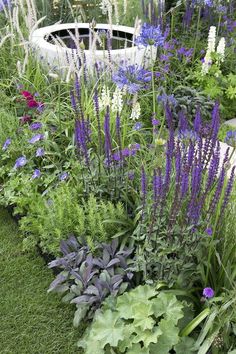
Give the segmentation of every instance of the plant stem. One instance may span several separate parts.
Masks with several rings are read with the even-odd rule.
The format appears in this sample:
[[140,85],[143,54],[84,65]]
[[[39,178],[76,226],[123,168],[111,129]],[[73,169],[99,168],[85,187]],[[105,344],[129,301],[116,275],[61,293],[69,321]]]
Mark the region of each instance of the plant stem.
[[152,69],[151,67],[152,79],[152,84],[153,100],[153,113],[155,116],[156,108],[156,104],[155,89],[154,71],[154,67],[153,52],[153,46],[151,46],[151,61]]

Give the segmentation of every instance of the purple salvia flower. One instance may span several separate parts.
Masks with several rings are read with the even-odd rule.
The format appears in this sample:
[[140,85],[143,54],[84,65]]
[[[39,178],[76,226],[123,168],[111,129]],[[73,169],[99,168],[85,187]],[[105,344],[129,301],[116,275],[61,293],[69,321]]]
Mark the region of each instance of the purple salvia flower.
[[75,75],[75,90],[77,97],[78,102],[80,102],[81,98],[81,90],[79,81],[77,73]]
[[178,141],[177,146],[175,160],[175,170],[176,174],[175,176],[176,180],[176,184],[178,184],[179,186],[181,179],[181,164],[182,166],[181,152],[179,143]]
[[197,110],[196,115],[194,121],[194,130],[199,136],[199,134],[201,130],[201,114],[200,107],[198,107]]
[[147,177],[145,171],[144,166],[142,166],[141,173],[141,185],[142,201],[142,219],[144,215],[144,211],[146,204],[147,188]]
[[183,199],[186,195],[188,191],[189,187],[189,172],[186,170],[185,169],[182,173],[181,182],[181,199]]
[[229,157],[230,148],[228,147],[226,150],[223,162],[222,166],[225,167],[226,163],[227,164]]
[[5,151],[6,151],[11,143],[11,139],[9,138],[7,138],[2,147],[2,150]]
[[43,148],[38,148],[36,151],[36,157],[41,157],[45,155],[45,152]]
[[209,217],[214,213],[216,206],[220,199],[222,191],[224,185],[225,177],[226,173],[224,168],[222,167],[220,175],[218,181],[216,189],[213,197],[211,201],[210,206],[208,211]]
[[183,132],[188,130],[188,121],[187,121],[185,113],[181,110],[178,114],[179,124],[179,132]]
[[87,167],[89,164],[89,159],[87,146],[86,137],[86,132],[84,131],[84,127],[81,121],[80,120],[76,120],[75,125],[75,140],[76,144],[80,157],[82,157],[83,156],[85,160]]
[[168,125],[169,130],[173,130],[173,116],[169,105],[168,102],[165,106],[165,115]]
[[35,169],[33,173],[32,178],[33,179],[39,178],[41,175],[41,173],[39,169]]
[[21,157],[19,157],[16,161],[14,167],[14,169],[17,169],[26,165],[27,161],[25,157],[23,156]]
[[44,139],[44,134],[37,134],[33,136],[29,141],[29,143],[33,144]]
[[100,116],[99,105],[99,101],[98,96],[97,89],[95,89],[94,97],[94,104],[96,115],[98,131],[98,136],[99,150],[99,154],[101,157],[102,151],[102,141],[101,124]]
[[108,168],[110,168],[111,164],[111,157],[112,147],[110,129],[110,115],[109,106],[107,106],[107,108],[105,116],[104,126],[105,142],[105,153],[107,165]]
[[187,163],[189,170],[193,167],[192,166],[194,159],[195,150],[195,146],[192,141],[190,141],[188,149],[187,159]]
[[158,198],[160,199],[162,195],[162,180],[161,171],[159,168],[158,174],[155,168],[154,172],[153,179],[153,201],[154,203],[153,208],[155,209],[157,206],[158,202]]
[[38,130],[42,128],[42,123],[40,122],[35,122],[30,125],[30,130],[35,131],[33,130]]
[[218,140],[216,148],[213,155],[212,156],[210,161],[210,165],[208,171],[208,177],[206,185],[205,193],[207,193],[213,184],[217,176],[219,168],[220,158],[220,144]]
[[223,214],[227,205],[229,201],[230,197],[233,187],[235,176],[235,172],[236,166],[233,166],[232,170],[231,171],[230,177],[227,184],[224,197],[223,203],[221,209],[221,213]]

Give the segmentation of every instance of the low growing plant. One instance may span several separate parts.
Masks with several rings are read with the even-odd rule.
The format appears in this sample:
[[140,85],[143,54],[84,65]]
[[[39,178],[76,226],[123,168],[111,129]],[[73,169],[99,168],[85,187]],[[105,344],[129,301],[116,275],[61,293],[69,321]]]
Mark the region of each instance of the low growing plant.
[[93,322],[87,329],[82,339],[77,345],[85,349],[85,354],[89,354],[94,351],[97,354],[110,354],[114,353],[137,354],[155,354],[159,353],[163,354],[167,354],[174,348],[178,354],[183,354],[184,350],[189,353],[195,352],[193,347],[194,341],[192,338],[180,338],[180,331],[179,322],[184,316],[183,305],[173,294],[169,294],[162,292],[158,292],[155,288],[148,285],[140,285],[134,289],[119,296],[115,299],[108,298],[101,310],[96,312]]
[[129,267],[132,263],[130,257],[133,249],[119,249],[117,240],[113,240],[111,244],[102,244],[97,251],[98,257],[93,256],[87,246],[81,246],[78,242],[75,237],[71,236],[67,241],[61,241],[61,251],[64,256],[49,263],[49,268],[60,268],[62,270],[51,284],[48,291],[54,291],[62,293],[67,293],[62,300],[69,301],[76,304],[77,308],[74,319],[74,325],[78,326],[81,321],[84,317],[88,318],[92,318],[95,312],[101,305],[104,300],[110,295],[116,296],[123,293],[129,287],[133,274]]

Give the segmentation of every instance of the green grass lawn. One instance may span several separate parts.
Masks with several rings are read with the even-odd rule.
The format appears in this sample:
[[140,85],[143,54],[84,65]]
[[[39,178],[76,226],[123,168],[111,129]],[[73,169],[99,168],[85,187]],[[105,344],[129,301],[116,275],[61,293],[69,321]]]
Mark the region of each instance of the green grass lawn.
[[62,304],[59,297],[55,294],[47,294],[47,289],[53,278],[51,271],[49,270],[40,256],[24,254],[21,249],[21,244],[16,223],[11,218],[5,210],[0,209],[0,315],[0,354],[71,354],[82,353],[76,348],[76,343],[79,338],[79,330],[73,328],[72,322],[74,309],[72,305]]

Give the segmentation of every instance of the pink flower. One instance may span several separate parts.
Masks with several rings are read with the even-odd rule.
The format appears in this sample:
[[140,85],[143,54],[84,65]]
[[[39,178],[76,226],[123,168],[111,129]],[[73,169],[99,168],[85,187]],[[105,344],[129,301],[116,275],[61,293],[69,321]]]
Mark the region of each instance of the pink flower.
[[33,100],[33,95],[28,91],[22,91],[21,94],[28,100]]
[[38,102],[33,99],[27,99],[27,106],[30,108],[34,108],[38,107]]

